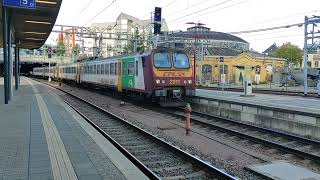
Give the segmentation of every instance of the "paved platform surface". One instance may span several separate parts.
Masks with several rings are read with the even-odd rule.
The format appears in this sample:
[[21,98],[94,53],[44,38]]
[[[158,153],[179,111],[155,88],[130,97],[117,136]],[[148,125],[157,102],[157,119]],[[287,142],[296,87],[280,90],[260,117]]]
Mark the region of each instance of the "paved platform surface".
[[72,109],[62,101],[55,90],[26,78],[21,78],[21,85],[19,90],[14,92],[12,99],[8,105],[4,105],[3,94],[3,78],[0,78],[0,180],[13,179],[25,179],[38,180],[51,179],[57,180],[80,179],[89,180],[102,179],[147,179],[147,177],[125,157],[109,142]]
[[236,92],[225,92],[213,90],[196,89],[196,96],[223,100],[249,104],[261,106],[265,106],[275,108],[305,112],[309,113],[318,114],[320,115],[320,99],[312,98],[298,97],[292,96],[260,94],[253,94],[256,96],[252,97],[240,97],[240,95],[244,93]]
[[261,175],[269,179],[282,180],[319,180],[320,178],[320,174],[315,173],[307,169],[297,166],[291,164],[285,161],[274,161],[270,163],[264,164],[260,164],[247,167],[252,171]]

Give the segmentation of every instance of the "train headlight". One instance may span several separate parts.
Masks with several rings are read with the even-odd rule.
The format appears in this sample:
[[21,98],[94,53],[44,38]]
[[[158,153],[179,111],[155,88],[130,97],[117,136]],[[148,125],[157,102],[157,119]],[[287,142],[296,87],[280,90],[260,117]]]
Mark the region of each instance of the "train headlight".
[[184,84],[187,84],[187,80],[184,80]]
[[191,84],[192,84],[192,80],[188,80],[188,83]]
[[162,80],[162,84],[165,84],[165,80]]
[[158,78],[156,81],[156,84],[160,84],[160,80]]

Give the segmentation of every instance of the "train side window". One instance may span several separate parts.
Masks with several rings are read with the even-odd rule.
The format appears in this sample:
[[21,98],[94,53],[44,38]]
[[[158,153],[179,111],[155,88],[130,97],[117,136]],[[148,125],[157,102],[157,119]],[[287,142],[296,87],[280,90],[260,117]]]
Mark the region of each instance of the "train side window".
[[122,76],[126,76],[126,68],[127,64],[125,63],[123,63],[122,68]]
[[100,74],[101,66],[99,65],[97,65],[97,74]]
[[94,71],[93,74],[97,74],[97,66],[95,65],[92,66],[94,67],[93,70]]
[[110,73],[111,75],[115,75],[115,70],[114,72],[115,68],[115,64],[113,63],[111,63],[110,66]]
[[105,64],[101,64],[101,74],[105,74]]
[[108,75],[109,75],[109,67],[110,69],[109,64],[106,64],[105,67],[105,74]]
[[129,62],[128,65],[128,75],[130,75],[130,76],[134,75],[134,71],[135,73],[134,68],[134,62]]
[[138,66],[138,61],[135,61],[135,75],[138,76],[138,69],[139,71]]

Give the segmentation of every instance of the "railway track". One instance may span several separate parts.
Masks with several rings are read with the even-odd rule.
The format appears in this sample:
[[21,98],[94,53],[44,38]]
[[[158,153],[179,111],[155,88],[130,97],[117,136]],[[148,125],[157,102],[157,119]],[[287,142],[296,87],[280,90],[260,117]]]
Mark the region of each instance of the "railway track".
[[122,152],[129,159],[151,179],[236,179],[236,178],[219,169],[208,163],[203,161],[198,158],[187,153],[138,127],[126,121],[120,117],[108,111],[77,96],[53,86],[51,86],[67,94],[64,100],[68,104],[74,109],[96,129]]
[[[191,123],[200,125],[204,128],[210,128],[210,130],[217,130],[217,131],[229,134],[231,136],[236,136],[242,139],[246,139],[251,141],[271,148],[278,149],[286,153],[292,154],[303,159],[308,159],[320,165],[320,141],[318,141],[286,133],[257,126],[250,124],[228,119],[193,111],[191,114]],[[181,109],[175,110],[177,109],[165,110],[161,111],[170,115],[183,120],[185,119],[185,115]]]

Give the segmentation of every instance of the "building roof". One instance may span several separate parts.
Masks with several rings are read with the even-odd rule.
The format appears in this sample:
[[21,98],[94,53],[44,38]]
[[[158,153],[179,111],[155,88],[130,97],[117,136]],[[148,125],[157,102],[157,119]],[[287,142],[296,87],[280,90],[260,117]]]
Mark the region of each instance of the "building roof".
[[263,50],[263,54],[266,54],[271,55],[275,53],[278,49],[277,45],[276,44],[275,42],[274,44],[273,44],[268,48],[264,51]]
[[103,32],[108,30],[112,30],[116,24],[115,22],[106,22],[102,23],[92,23],[91,25],[91,29],[94,30],[98,31],[99,32]]
[[[175,37],[189,38],[193,38],[206,39],[222,40],[229,41],[235,41],[245,43],[249,43],[241,38],[238,37],[227,33],[220,32],[214,31],[210,31],[210,29],[205,27],[199,26],[200,27],[196,26],[197,27],[189,28],[188,27],[188,31],[187,31],[176,32],[169,35]],[[202,31],[196,31],[192,30],[195,28],[201,28],[204,30]]]
[[[241,53],[235,50],[228,48],[212,47],[204,47],[204,50],[205,56],[236,56],[240,54],[241,54]],[[194,53],[193,51],[193,47],[188,47],[184,49],[190,54],[193,54]]]
[[[32,10],[15,8],[10,8],[10,13],[13,19],[11,20],[14,31],[14,36],[16,40],[20,42],[17,46],[21,48],[30,49],[38,48],[42,46],[45,42],[50,34],[54,25],[59,12],[62,0],[51,0],[52,3],[46,3],[43,1],[36,1],[36,9]],[[0,47],[4,46],[3,45],[2,41],[2,27],[2,23],[1,24],[0,32]],[[1,16],[1,21],[2,22],[2,15]],[[2,4],[2,0],[0,3]]]

